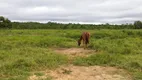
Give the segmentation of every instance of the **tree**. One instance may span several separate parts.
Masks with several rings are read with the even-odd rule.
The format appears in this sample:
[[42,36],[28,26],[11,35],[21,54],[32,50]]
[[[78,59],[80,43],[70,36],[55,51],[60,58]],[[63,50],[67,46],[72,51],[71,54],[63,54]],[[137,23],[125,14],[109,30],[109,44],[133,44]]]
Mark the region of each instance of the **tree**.
[[4,17],[2,16],[0,16],[0,22],[4,21]]
[[12,26],[11,21],[7,18],[2,17],[4,16],[0,16],[0,28],[12,28]]
[[138,29],[142,29],[142,22],[140,21],[135,21],[134,24],[135,28]]

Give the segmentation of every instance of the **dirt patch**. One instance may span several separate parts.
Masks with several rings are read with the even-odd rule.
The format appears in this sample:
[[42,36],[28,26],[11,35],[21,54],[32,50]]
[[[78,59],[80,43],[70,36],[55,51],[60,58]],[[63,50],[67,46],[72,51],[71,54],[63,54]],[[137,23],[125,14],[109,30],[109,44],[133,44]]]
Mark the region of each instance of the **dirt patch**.
[[[69,65],[65,66],[61,66],[58,68],[54,70],[47,70],[43,72],[45,74],[41,76],[33,75],[29,77],[29,80],[45,80],[49,77],[53,79],[51,80],[132,80],[132,79],[128,72],[122,69],[117,68],[113,67],[109,67],[97,66],[80,66]],[[62,54],[68,55],[72,61],[73,57],[78,56],[86,56],[84,57],[88,56],[93,53],[93,54],[97,51],[93,50],[86,49],[80,48],[60,48],[56,49],[51,49],[57,53]]]
[[31,75],[33,76],[30,76],[28,80],[38,80],[39,78],[35,75]]
[[66,67],[63,66],[57,69],[58,70],[51,71],[48,73],[47,74],[53,77],[53,80],[131,80],[130,75],[129,77],[128,73],[121,69],[118,69],[113,67],[109,67],[93,66],[86,67],[84,66],[76,66],[70,65]]
[[91,66],[87,67],[83,66],[77,66],[69,65],[67,66],[62,66],[59,68],[55,70],[49,70],[45,71],[45,75],[40,77],[40,78],[35,76],[34,74],[31,78],[32,79],[28,79],[31,80],[44,79],[48,76],[51,76],[52,78],[52,80],[132,80],[128,72],[125,71],[125,70],[112,67],[108,67],[96,66]]
[[87,56],[91,54],[97,52],[94,50],[89,49],[77,48],[56,48],[58,49],[54,49],[56,53],[58,53],[68,55],[71,57],[78,56]]

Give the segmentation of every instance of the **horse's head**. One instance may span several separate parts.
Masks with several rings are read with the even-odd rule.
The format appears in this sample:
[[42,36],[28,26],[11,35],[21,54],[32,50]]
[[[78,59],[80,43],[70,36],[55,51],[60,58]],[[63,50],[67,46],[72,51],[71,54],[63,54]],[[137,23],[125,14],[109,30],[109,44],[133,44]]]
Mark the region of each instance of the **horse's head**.
[[78,40],[78,46],[80,46],[81,42],[82,41]]

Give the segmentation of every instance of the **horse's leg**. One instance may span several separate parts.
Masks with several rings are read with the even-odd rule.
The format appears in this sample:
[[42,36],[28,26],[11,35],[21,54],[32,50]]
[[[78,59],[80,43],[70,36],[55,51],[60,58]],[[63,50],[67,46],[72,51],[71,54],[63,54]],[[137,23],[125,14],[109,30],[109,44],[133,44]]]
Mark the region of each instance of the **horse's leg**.
[[85,40],[83,40],[83,46],[85,50],[86,47]]
[[87,45],[88,41],[86,40],[85,44],[85,48],[87,48]]
[[87,44],[83,45],[85,46],[84,50],[85,49],[87,48]]
[[87,49],[87,45],[84,41],[84,49]]

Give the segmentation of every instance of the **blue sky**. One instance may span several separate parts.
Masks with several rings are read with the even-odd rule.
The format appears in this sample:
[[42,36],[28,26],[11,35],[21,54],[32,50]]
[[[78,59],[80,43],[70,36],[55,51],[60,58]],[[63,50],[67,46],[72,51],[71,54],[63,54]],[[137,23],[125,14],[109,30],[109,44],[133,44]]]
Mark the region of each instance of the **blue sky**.
[[131,23],[137,20],[142,20],[142,0],[0,0],[0,16],[3,16],[8,18],[13,21],[32,21],[43,22],[54,21],[68,23],[68,22],[79,23],[97,23],[95,24],[102,23],[110,23],[114,24]]

